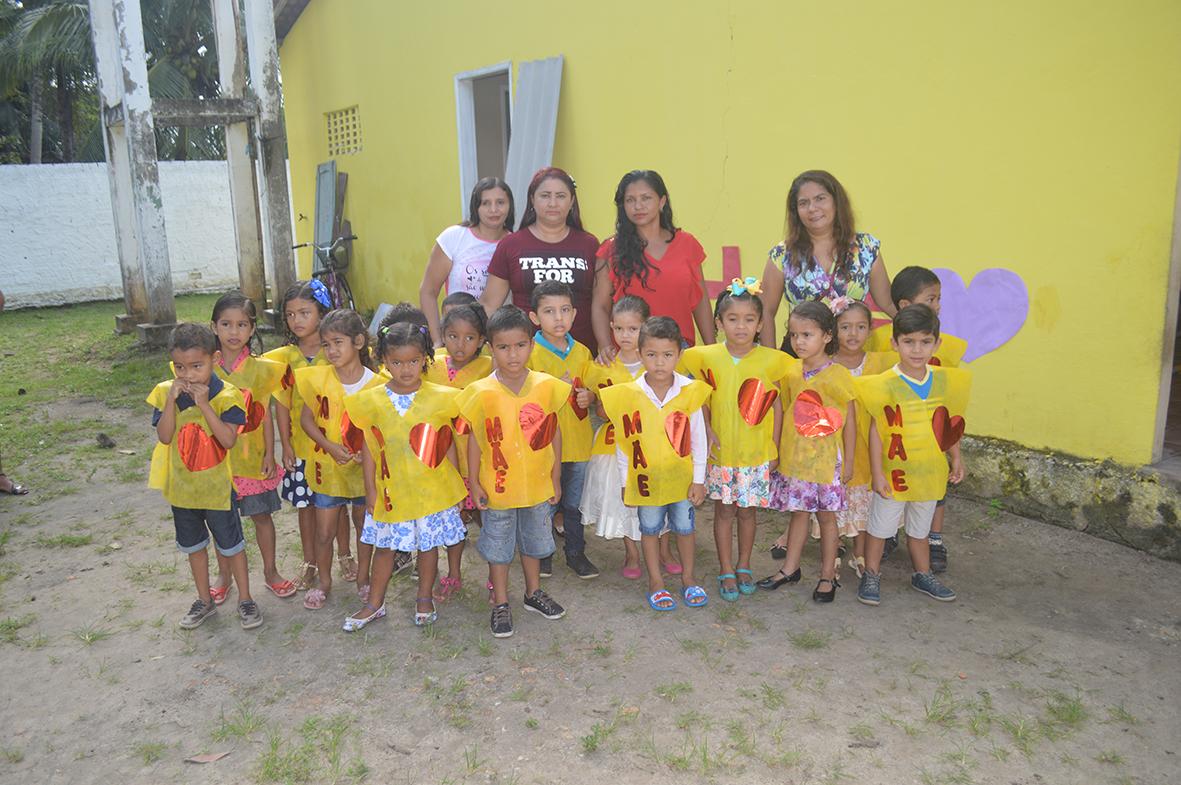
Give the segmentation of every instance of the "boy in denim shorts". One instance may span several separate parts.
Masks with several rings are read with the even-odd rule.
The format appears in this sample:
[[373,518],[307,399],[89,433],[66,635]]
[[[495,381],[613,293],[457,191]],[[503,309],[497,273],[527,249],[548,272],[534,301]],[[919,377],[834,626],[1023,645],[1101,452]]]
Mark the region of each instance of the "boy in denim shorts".
[[481,511],[482,527],[476,548],[490,565],[494,607],[490,618],[493,637],[509,637],[514,633],[508,598],[508,572],[515,553],[519,550],[525,583],[524,607],[549,619],[560,619],[566,611],[540,588],[540,560],[553,554],[555,546],[551,529],[552,509],[561,499],[561,434],[557,426],[557,413],[567,402],[572,386],[549,375],[527,368],[533,345],[531,323],[523,311],[511,305],[500,308],[490,317],[486,331],[496,370],[491,375],[470,384],[457,398],[463,429],[469,433],[467,456],[471,497]]
[[210,591],[207,547],[211,534],[218,552],[227,559],[239,591],[238,612],[242,628],[251,629],[262,625],[262,615],[250,594],[244,535],[233,497],[232,473],[227,455],[236,442],[239,427],[246,423],[245,402],[240,390],[214,375],[214,364],[219,361],[216,336],[208,326],[188,323],[179,325],[172,331],[168,347],[176,378],[158,384],[146,400],[154,407],[153,422],[159,438],[152,457],[149,485],[162,491],[172,508],[178,549],[187,554],[199,597],[179,623],[183,629],[193,629],[217,612]]

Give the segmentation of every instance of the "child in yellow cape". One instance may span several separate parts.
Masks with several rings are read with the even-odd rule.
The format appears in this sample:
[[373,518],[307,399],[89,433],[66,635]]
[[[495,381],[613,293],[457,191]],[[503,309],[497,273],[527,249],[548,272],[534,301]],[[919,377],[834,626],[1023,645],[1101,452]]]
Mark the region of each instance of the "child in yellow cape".
[[[470,294],[471,304],[447,304],[461,292],[443,299],[441,330],[444,346],[435,350],[434,357],[427,370],[427,381],[461,390],[473,382],[489,375],[493,369],[491,357],[483,353],[486,343],[486,315],[481,305]],[[445,601],[459,591],[462,585],[462,558],[466,540],[461,541],[447,548],[448,575],[440,577],[438,587],[433,595],[436,601]],[[460,511],[465,523],[480,523],[480,514],[470,494],[466,458],[467,436],[457,433],[455,437],[461,477],[469,492],[461,502]]]
[[[631,581],[642,577],[639,543],[641,534],[636,508],[623,503],[618,491],[624,485],[616,457],[617,433],[609,419],[599,427],[595,434],[580,506],[585,525],[595,524],[597,535],[606,539],[622,538],[625,552],[621,575]],[[599,390],[633,381],[644,373],[644,368],[638,345],[641,329],[650,317],[649,305],[637,295],[624,295],[612,305],[611,326],[615,343],[619,350],[595,383]],[[682,575],[682,566],[670,549],[670,534],[666,528],[659,538],[659,566],[671,575]],[[607,419],[600,406],[599,415]]]
[[[282,364],[251,355],[250,343],[255,334],[257,319],[254,302],[236,290],[220,297],[213,307],[211,325],[219,343],[220,359],[214,366],[215,373],[242,391],[245,401],[246,421],[239,429],[238,438],[229,456],[233,474],[239,515],[251,517],[263,565],[264,584],[276,597],[287,598],[297,592],[295,583],[280,576],[276,563],[276,538],[273,514],[282,509],[277,489],[284,475],[284,469],[276,464],[274,453],[274,429],[270,411],[271,399],[280,388],[285,369]],[[214,602],[220,605],[226,599],[231,579],[228,563],[219,556],[219,576],[210,589]]]
[[760,587],[771,590],[800,581],[802,555],[807,536],[809,518],[814,515],[820,527],[821,553],[820,578],[812,595],[814,602],[832,602],[839,584],[836,573],[839,538],[835,515],[846,507],[845,484],[852,474],[856,432],[853,380],[847,369],[832,358],[837,349],[835,317],[827,304],[808,300],[792,308],[784,340],[799,359],[780,383],[785,409],[785,421],[779,445],[780,468],[772,476],[772,508],[790,512],[786,558],[778,573],[759,582]]
[[[937,318],[941,310],[941,281],[931,269],[918,266],[910,266],[900,270],[891,283],[891,296],[896,308],[900,309],[913,304],[922,304],[930,307]],[[948,554],[942,535],[945,513],[944,499],[940,499],[937,505],[929,537],[932,572],[941,573],[947,570]],[[967,342],[958,337],[941,332],[935,352],[929,364],[950,368],[958,367],[967,350]],[[872,351],[888,351],[891,347],[892,325],[884,325],[873,331],[870,342]],[[885,553],[887,557],[897,544],[897,537],[887,540]]]
[[616,431],[616,452],[620,476],[626,478],[620,495],[624,503],[636,509],[649,581],[647,602],[654,611],[673,611],[678,603],[665,587],[659,557],[659,537],[662,530],[674,530],[681,559],[682,598],[689,608],[707,605],[708,595],[695,579],[695,507],[704,501],[706,493],[704,482],[708,455],[708,439],[702,409],[712,390],[705,382],[693,381],[675,371],[681,354],[682,338],[677,322],[668,316],[649,319],[642,327],[638,342],[645,371],[636,381],[608,387],[602,391],[603,407]]
[[858,395],[872,420],[868,444],[874,494],[867,527],[866,564],[857,599],[868,606],[880,604],[880,567],[885,541],[905,525],[909,552],[914,570],[911,587],[939,601],[954,601],[956,593],[940,582],[931,571],[928,536],[937,501],[944,497],[948,482],[959,483],[965,474],[958,444],[964,431],[971,376],[967,370],[928,365],[939,342],[939,321],[933,310],[924,305],[911,305],[898,312],[893,321],[893,345],[900,358],[895,368],[874,376],[863,376],[856,380]]
[[360,542],[374,549],[371,589],[360,610],[345,618],[343,630],[353,632],[386,615],[385,593],[394,570],[396,552],[417,552],[418,584],[413,619],[418,627],[436,622],[438,616],[432,593],[438,568],[438,547],[453,547],[467,536],[457,503],[467,494],[458,471],[452,424],[459,414],[456,402],[459,390],[422,380],[433,355],[427,327],[411,320],[383,324],[379,330],[377,352],[390,378],[386,384],[345,397],[344,406],[352,422],[365,435],[361,453],[367,509]]
[[[725,341],[714,345],[689,347],[682,356],[680,369],[714,388],[708,407],[707,423],[714,448],[706,482],[708,496],[715,501],[714,533],[720,567],[718,578],[722,599],[731,602],[757,591],[750,564],[755,539],[756,509],[770,506],[770,478],[778,463],[777,450],[783,418],[777,385],[795,361],[783,352],[756,344],[763,321],[761,289],[756,278],[736,279],[722,291],[715,304],[715,320]],[[735,561],[733,551],[733,533],[735,517],[738,523],[738,553]]]
[[[321,349],[319,330],[320,321],[331,308],[331,300],[325,287],[320,281],[296,282],[285,293],[279,307],[287,337],[285,344],[262,355],[264,359],[283,365],[280,389],[275,394],[275,422],[282,448],[281,464],[284,471],[279,495],[297,509],[303,562],[294,584],[297,590],[311,589],[316,585],[315,533],[316,524],[311,492],[306,480],[306,466],[315,446],[301,428],[299,418],[304,405],[295,386],[294,370],[315,365],[328,365]],[[342,573],[347,581],[350,566],[355,581],[355,561],[342,562]],[[346,528],[344,542],[349,540]],[[342,554],[351,552],[341,548]]]
[[468,441],[469,480],[472,496],[482,513],[482,528],[476,548],[489,564],[493,585],[493,606],[490,623],[492,637],[509,637],[514,631],[508,599],[509,566],[518,550],[525,581],[524,608],[551,620],[565,616],[565,609],[540,588],[540,560],[553,554],[552,511],[562,494],[561,478],[562,434],[557,426],[558,413],[567,403],[571,388],[570,384],[527,367],[532,347],[532,325],[524,312],[513,306],[503,306],[490,317],[487,330],[496,371],[491,375],[470,384],[459,396],[460,414],[470,434]]
[[187,555],[198,597],[178,625],[184,629],[194,629],[217,612],[210,590],[207,549],[211,534],[219,555],[225,557],[239,589],[238,614],[243,628],[250,629],[262,625],[262,616],[250,593],[244,538],[240,518],[232,502],[233,476],[228,455],[238,439],[238,428],[246,422],[245,400],[238,389],[214,375],[213,367],[220,358],[215,334],[207,326],[189,323],[178,325],[170,335],[168,349],[175,378],[156,385],[146,401],[153,407],[153,420],[158,440],[152,455],[149,486],[160,490],[172,508],[177,548]]
[[311,611],[322,608],[332,583],[330,574],[340,509],[352,505],[352,518],[356,531],[359,562],[356,580],[358,597],[367,602],[370,584],[369,573],[372,548],[359,542],[365,511],[364,480],[360,463],[364,436],[352,423],[343,406],[343,398],[367,388],[381,385],[384,381],[371,369],[366,326],[359,315],[349,309],[339,309],[326,315],[319,325],[325,356],[331,365],[300,368],[295,373],[296,388],[303,401],[299,424],[315,445],[307,466],[307,478],[316,512],[316,551],[318,586],[305,592],[303,606]]

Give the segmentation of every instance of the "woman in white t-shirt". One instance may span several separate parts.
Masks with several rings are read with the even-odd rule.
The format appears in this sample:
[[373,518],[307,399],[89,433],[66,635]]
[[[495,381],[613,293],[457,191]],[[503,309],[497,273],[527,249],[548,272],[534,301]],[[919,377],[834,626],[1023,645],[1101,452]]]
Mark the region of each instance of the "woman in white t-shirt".
[[427,318],[435,347],[442,346],[438,297],[443,285],[447,284],[448,293],[467,292],[478,298],[483,293],[487,280],[489,263],[499,240],[512,230],[515,219],[513,197],[509,186],[500,178],[488,177],[478,181],[471,194],[467,220],[461,224],[449,227],[440,233],[432,250],[420,289],[420,305]]

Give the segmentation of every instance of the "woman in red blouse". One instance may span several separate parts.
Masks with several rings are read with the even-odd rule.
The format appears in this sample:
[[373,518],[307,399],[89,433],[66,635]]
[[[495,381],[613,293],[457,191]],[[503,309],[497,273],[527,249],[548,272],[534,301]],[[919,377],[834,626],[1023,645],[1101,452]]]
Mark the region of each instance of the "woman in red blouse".
[[[617,188],[614,200],[617,208],[616,234],[601,245],[597,253],[598,258],[607,262],[612,284],[611,299],[617,300],[626,295],[636,295],[648,303],[653,316],[668,316],[675,320],[689,345],[695,345],[694,323],[706,344],[715,342],[715,325],[701,267],[707,255],[694,236],[675,226],[667,188],[661,176],[653,170],[634,170],[624,175]],[[609,362],[614,353],[614,346],[600,347],[600,360]]]

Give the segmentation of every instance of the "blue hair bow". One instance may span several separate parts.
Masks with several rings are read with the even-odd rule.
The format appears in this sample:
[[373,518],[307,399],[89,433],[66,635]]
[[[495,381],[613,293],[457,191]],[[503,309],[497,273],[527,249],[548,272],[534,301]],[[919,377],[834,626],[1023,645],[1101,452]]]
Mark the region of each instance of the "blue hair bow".
[[310,281],[309,286],[316,301],[321,305],[330,310],[333,306],[330,294],[326,286],[319,279],[314,279]]
[[733,278],[728,287],[731,295],[736,296],[748,293],[751,295],[758,295],[762,293],[759,279],[752,277],[746,277],[745,279]]

